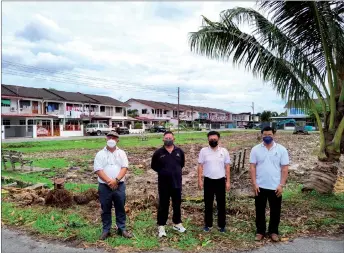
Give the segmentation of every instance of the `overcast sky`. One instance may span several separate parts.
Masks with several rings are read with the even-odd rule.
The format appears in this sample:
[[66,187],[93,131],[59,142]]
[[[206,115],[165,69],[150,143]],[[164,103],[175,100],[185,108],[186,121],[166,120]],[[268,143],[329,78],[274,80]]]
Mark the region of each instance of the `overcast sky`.
[[[217,22],[220,11],[238,6],[254,8],[255,2],[231,2],[94,2],[2,2],[2,9],[2,59],[6,61],[2,66],[2,70],[10,74],[3,74],[2,82],[6,84],[40,87],[50,87],[62,90],[107,95],[125,101],[130,98],[139,98],[176,103],[177,87],[180,86],[180,103],[220,108],[234,112],[252,111],[250,105],[255,102],[255,112],[270,110],[282,112],[285,103],[268,84],[264,84],[261,80],[254,78],[252,74],[227,62],[216,61],[191,53],[188,43],[188,33],[197,30],[201,24],[201,14]],[[24,69],[18,65],[8,69],[6,62],[30,66],[30,72],[18,77],[18,69]],[[36,73],[44,68],[43,76]],[[61,77],[61,73],[70,72]]]

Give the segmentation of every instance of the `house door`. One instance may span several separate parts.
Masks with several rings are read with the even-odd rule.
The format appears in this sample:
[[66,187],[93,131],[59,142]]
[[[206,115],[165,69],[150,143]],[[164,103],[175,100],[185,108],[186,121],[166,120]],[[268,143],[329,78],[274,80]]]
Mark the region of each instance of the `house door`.
[[32,101],[32,113],[34,114],[38,114],[38,102],[36,101]]

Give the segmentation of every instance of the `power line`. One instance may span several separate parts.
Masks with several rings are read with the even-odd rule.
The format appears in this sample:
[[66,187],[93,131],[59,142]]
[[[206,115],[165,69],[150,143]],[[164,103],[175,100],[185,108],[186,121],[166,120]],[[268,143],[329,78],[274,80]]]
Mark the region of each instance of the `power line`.
[[30,73],[43,72],[39,74],[48,73],[57,76],[63,74],[64,78],[65,76],[72,77],[78,77],[76,78],[91,80],[101,82],[115,82],[117,83],[126,85],[127,88],[129,85],[134,88],[139,88],[136,86],[140,86],[145,89],[149,88],[153,90],[171,92],[171,90],[159,88],[153,85],[145,85],[147,84],[141,85],[143,84],[133,82],[113,79],[103,78],[92,76],[81,74],[72,73],[64,71],[55,71],[50,69],[26,65],[3,60],[2,62],[4,62],[7,68],[14,70]]

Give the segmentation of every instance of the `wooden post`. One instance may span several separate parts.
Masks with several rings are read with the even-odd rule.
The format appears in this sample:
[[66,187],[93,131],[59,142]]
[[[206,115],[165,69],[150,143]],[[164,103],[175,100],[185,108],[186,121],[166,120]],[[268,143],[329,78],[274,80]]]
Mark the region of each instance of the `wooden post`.
[[232,170],[235,171],[236,159],[236,153],[234,153],[233,158],[233,166]]
[[243,162],[242,167],[244,170],[245,165],[246,153],[247,149],[245,147],[243,157]]
[[241,171],[240,170],[241,157],[242,151],[239,151],[239,155],[238,162],[237,172]]

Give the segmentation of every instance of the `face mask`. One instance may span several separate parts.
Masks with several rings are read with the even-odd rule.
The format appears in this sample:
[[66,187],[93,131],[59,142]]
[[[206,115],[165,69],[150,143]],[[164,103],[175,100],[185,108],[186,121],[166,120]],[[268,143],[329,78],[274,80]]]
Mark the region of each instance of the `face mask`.
[[268,145],[272,143],[273,139],[271,136],[265,136],[267,137],[263,137],[263,139],[264,143]]
[[164,146],[172,146],[173,144],[173,140],[164,140]]
[[111,139],[107,141],[107,146],[110,148],[114,148],[116,145],[116,141],[112,139]]
[[214,140],[210,140],[209,143],[210,146],[212,147],[216,147],[218,145],[218,141]]

